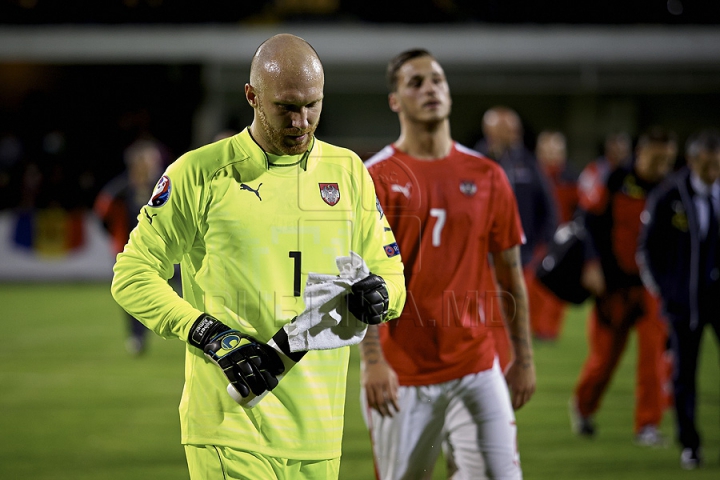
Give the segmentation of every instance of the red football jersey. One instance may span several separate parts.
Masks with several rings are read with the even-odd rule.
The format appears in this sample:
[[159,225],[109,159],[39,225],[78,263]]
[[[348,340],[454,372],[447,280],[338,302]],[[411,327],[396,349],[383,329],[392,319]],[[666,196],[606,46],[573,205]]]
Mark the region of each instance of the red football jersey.
[[486,295],[499,295],[488,291],[488,252],[499,252],[520,244],[524,239],[516,201],[510,185],[501,167],[478,153],[455,143],[450,153],[446,158],[430,161],[417,160],[389,145],[367,161],[367,166],[373,178],[380,203],[397,239],[405,268],[405,276],[408,295],[401,317],[380,327],[380,338],[385,357],[395,370],[402,385],[423,385],[440,383],[491,368],[495,353],[489,329],[485,323],[484,304]]

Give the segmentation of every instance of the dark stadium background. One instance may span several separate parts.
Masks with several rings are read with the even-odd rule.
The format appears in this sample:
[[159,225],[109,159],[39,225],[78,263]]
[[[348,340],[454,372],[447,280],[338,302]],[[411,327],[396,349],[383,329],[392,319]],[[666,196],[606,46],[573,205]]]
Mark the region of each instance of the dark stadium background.
[[[85,57],[81,47],[70,47],[71,53],[55,58],[52,45],[27,45],[27,36],[59,31],[60,39],[72,38],[73,33],[115,31],[122,28],[165,38],[197,28],[210,32],[300,32],[327,29],[341,37],[344,29],[392,32],[433,50],[433,44],[422,44],[426,29],[443,32],[451,39],[456,31],[519,32],[541,33],[568,32],[577,36],[586,30],[612,36],[614,32],[660,35],[668,42],[694,32],[713,35],[719,33],[720,2],[677,0],[653,0],[588,2],[495,0],[488,1],[452,0],[393,1],[295,0],[178,2],[165,0],[113,0],[101,1],[1,0],[0,5],[0,34],[21,42],[32,55],[25,55],[0,41],[0,139],[10,135],[22,146],[21,157],[0,161],[0,208],[17,207],[22,197],[20,177],[25,163],[33,161],[60,175],[46,186],[41,203],[56,199],[66,207],[89,206],[100,187],[122,169],[122,151],[138,134],[151,134],[166,145],[169,159],[211,140],[213,133],[225,128],[240,129],[251,122],[251,111],[241,98],[250,55],[177,58],[138,55],[137,46],[111,58]],[[672,57],[613,62],[555,62],[541,58],[534,62],[476,64],[465,52],[456,59],[443,58],[454,95],[453,135],[470,147],[480,136],[479,120],[485,108],[503,102],[518,110],[526,127],[526,142],[532,147],[538,130],[551,127],[566,131],[571,161],[581,167],[599,152],[602,136],[610,129],[626,129],[635,137],[642,128],[658,122],[676,129],[682,141],[695,128],[717,124],[717,106],[720,102],[720,63],[684,57],[676,51]],[[364,158],[395,138],[398,128],[386,106],[383,80],[384,58],[397,50],[392,43],[358,63],[350,52],[346,61],[327,61],[326,101],[318,136],[352,147]],[[47,135],[54,132],[62,145],[48,150]],[[503,45],[480,46],[503,53]]]
[[[180,2],[173,0],[0,0],[0,233],[0,471],[0,478],[38,480],[188,479],[180,438],[177,407],[183,383],[183,343],[154,337],[144,358],[133,358],[124,350],[125,327],[121,310],[108,293],[113,256],[101,249],[100,264],[78,271],[66,269],[78,252],[55,244],[52,257],[39,248],[20,250],[9,232],[18,219],[40,212],[92,215],[90,208],[100,187],[123,169],[123,150],[136,138],[150,135],[164,144],[168,161],[207,142],[224,129],[238,130],[251,123],[252,111],[242,98],[251,56],[260,41],[283,31],[303,36],[317,48],[326,70],[326,97],[318,137],[351,148],[365,158],[398,137],[397,117],[387,107],[384,70],[387,59],[404,48],[423,46],[436,53],[447,73],[453,96],[452,133],[457,140],[471,147],[480,136],[480,119],[486,108],[501,103],[516,109],[524,122],[526,143],[532,148],[537,134],[546,127],[565,131],[571,163],[580,168],[599,154],[604,134],[625,129],[634,139],[646,127],[658,123],[674,129],[682,142],[699,127],[720,127],[720,1],[676,0],[568,1],[534,0],[281,0]],[[632,445],[636,345],[633,337],[598,415],[599,435],[592,442],[577,438],[569,428],[567,405],[586,351],[585,324],[590,303],[570,309],[559,341],[534,345],[539,385],[533,400],[518,413],[519,446],[527,479],[719,479],[718,447],[720,443],[717,344],[706,335],[701,356],[699,415],[705,437],[707,468],[689,473],[679,470],[677,449],[641,449]],[[341,480],[373,478],[369,439],[359,411],[359,358],[355,348],[351,354]],[[673,415],[667,411],[661,428],[667,436],[674,434]],[[39,270],[12,267],[8,260],[23,261]],[[443,478],[444,466],[438,465],[433,479]]]

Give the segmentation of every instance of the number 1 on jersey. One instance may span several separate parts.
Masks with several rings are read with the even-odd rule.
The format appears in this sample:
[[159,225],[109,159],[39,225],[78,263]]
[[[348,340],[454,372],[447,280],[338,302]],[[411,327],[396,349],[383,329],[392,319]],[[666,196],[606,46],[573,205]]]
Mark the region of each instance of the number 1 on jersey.
[[301,251],[289,251],[289,257],[294,259],[294,263],[293,286],[294,296],[298,297],[301,296]]
[[432,245],[436,247],[441,246],[441,233],[445,223],[446,217],[446,210],[438,208],[431,208],[430,211],[430,216],[437,218],[437,220],[433,228],[432,237]]

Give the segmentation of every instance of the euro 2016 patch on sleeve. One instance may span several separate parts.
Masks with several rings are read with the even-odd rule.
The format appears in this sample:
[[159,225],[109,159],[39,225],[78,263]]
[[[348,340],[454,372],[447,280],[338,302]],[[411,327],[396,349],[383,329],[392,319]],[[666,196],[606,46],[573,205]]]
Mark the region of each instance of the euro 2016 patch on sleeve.
[[383,247],[386,254],[389,258],[393,257],[400,254],[399,246],[395,241],[394,243],[387,245]]
[[384,212],[381,205],[378,197],[376,195],[376,207],[379,213],[379,218],[382,219],[384,215]]
[[152,207],[159,207],[163,205],[168,201],[171,191],[171,181],[167,175],[163,175],[157,183],[150,199],[148,205]]

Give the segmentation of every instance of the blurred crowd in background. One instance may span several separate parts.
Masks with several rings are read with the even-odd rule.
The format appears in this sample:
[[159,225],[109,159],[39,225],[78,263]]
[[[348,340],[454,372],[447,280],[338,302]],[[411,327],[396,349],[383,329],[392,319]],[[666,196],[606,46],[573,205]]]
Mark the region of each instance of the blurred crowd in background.
[[[0,209],[59,206],[65,209],[90,208],[103,185],[124,170],[123,152],[134,140],[143,139],[160,142],[165,164],[195,146],[190,142],[193,118],[206,93],[203,89],[202,65],[156,65],[51,65],[17,63],[0,65],[0,177]],[[110,2],[29,0],[1,0],[0,5],[0,27],[64,26],[216,24],[271,25],[315,22],[319,24],[429,24],[453,26],[459,24],[514,24],[527,26],[553,24],[594,25],[713,25],[720,19],[720,4],[716,2],[658,1],[647,0],[594,2],[580,7],[571,2],[500,0],[477,2],[466,0],[447,0],[399,1],[391,8],[379,1],[352,2],[343,0],[268,0],[253,2],[228,2],[209,0],[199,9],[189,4],[159,0],[115,0]],[[527,147],[534,150],[537,132],[558,126],[525,121]],[[250,110],[226,121],[226,128],[240,131]],[[470,145],[482,137],[481,127],[478,121],[475,138],[459,138]],[[579,169],[590,161],[591,157],[570,159]],[[601,154],[603,132],[598,132],[597,155]],[[509,105],[523,117],[524,104]],[[654,120],[641,114],[639,120],[648,123]],[[373,152],[358,152],[363,158]],[[485,108],[478,107],[478,119]]]

